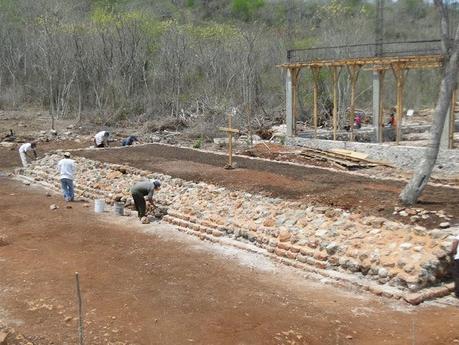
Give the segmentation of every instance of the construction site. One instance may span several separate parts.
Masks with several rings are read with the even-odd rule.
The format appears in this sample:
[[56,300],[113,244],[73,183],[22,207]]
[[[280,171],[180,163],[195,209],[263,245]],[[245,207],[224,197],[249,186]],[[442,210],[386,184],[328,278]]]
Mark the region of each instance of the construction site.
[[[376,32],[376,43],[287,49],[286,59],[271,67],[281,75],[285,93],[282,116],[279,122],[257,128],[237,118],[244,112],[228,106],[212,129],[216,135],[208,140],[187,137],[186,129],[149,128],[146,123],[118,125],[55,116],[39,109],[0,110],[0,345],[91,344],[132,345],[136,344],[321,345],[356,344],[459,344],[459,300],[455,294],[454,258],[451,249],[459,234],[459,105],[456,81],[449,93],[444,90],[452,57],[445,53],[442,39],[383,42]],[[407,109],[406,82],[413,70],[435,72],[442,81],[438,104],[433,108]],[[401,191],[423,169],[430,153],[436,151],[433,168],[415,204],[401,202]],[[371,82],[371,107],[358,104],[359,81],[364,73]],[[145,215],[141,213],[134,189],[140,183],[151,183]],[[76,167],[71,177],[74,194],[68,199],[61,164],[67,158]],[[328,103],[319,100],[328,89]],[[341,96],[343,84],[349,97]]]

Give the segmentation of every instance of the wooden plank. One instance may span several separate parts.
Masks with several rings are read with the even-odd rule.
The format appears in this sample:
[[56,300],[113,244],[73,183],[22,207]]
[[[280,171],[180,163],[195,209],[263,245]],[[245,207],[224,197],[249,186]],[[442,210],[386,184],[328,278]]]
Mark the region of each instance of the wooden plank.
[[309,157],[315,157],[337,163],[348,168],[350,168],[367,167],[371,165],[366,163],[362,164],[361,163],[346,159],[342,159],[337,156],[334,157],[332,153],[321,152],[317,151],[315,152],[311,150],[306,150],[301,153],[301,155]]
[[240,131],[236,129],[231,128],[219,127],[218,129],[221,131],[229,132],[234,133],[240,133]]
[[355,151],[353,151],[342,149],[332,149],[329,151],[351,157],[360,159],[364,159],[368,157],[368,154],[363,153]]
[[332,149],[331,151],[327,151],[318,149],[309,148],[305,148],[301,150],[275,152],[275,154],[290,155],[300,155],[314,160],[327,161],[334,162],[348,168],[363,168],[379,166],[385,166],[393,168],[394,166],[389,163],[382,161],[378,161],[372,160],[365,158],[369,155],[363,153],[341,149]]

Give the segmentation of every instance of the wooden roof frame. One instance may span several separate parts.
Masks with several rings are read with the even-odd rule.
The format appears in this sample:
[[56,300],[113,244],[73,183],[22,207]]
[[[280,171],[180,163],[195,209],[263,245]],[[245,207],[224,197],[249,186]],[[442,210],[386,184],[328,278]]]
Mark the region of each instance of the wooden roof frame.
[[300,62],[288,63],[277,65],[277,67],[290,69],[294,69],[308,67],[325,67],[359,65],[360,66],[390,66],[394,64],[405,64],[405,68],[419,68],[424,65],[428,68],[435,68],[440,67],[443,63],[444,57],[440,54],[436,54],[434,55],[418,55],[398,57],[397,56],[377,57],[357,58],[322,60],[313,60],[305,62]]
[[[293,117],[290,121],[292,127],[293,135],[296,130],[296,89],[298,85],[298,79],[300,70],[304,68],[310,68],[313,73],[314,108],[313,117],[313,121],[315,132],[315,137],[317,137],[317,119],[318,115],[317,102],[317,85],[318,71],[322,68],[330,68],[333,72],[333,111],[332,115],[333,131],[333,139],[336,140],[337,120],[338,115],[336,90],[337,84],[337,80],[336,73],[343,67],[357,69],[357,71],[353,71],[358,77],[358,71],[362,69],[376,71],[379,75],[379,79],[383,89],[384,74],[386,70],[392,70],[396,79],[397,87],[396,143],[399,143],[401,136],[401,130],[400,126],[403,115],[403,91],[406,74],[405,72],[410,69],[427,69],[442,68],[444,61],[444,56],[441,54],[418,54],[420,55],[397,56],[385,56],[365,57],[334,59],[313,59],[303,62],[291,62],[277,65],[276,67],[282,68],[287,70],[291,83],[290,91],[291,109],[287,111],[287,116],[291,115]],[[352,93],[350,110],[351,114],[350,116],[351,128],[350,140],[354,140],[354,132],[352,114],[355,107],[355,102],[354,97],[357,77],[351,77]],[[379,106],[379,117],[378,121],[379,127],[379,142],[383,142],[383,98],[381,94]],[[450,132],[450,140],[449,147],[452,147],[451,138],[452,136]],[[450,131],[455,129],[449,128]]]

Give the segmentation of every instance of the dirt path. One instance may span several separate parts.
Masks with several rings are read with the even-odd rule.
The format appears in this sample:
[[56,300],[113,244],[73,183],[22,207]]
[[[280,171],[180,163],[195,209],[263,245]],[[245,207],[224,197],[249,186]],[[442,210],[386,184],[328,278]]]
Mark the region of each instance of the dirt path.
[[[225,156],[188,149],[155,144],[142,146],[132,147],[126,149],[81,151],[77,154],[93,159],[132,166],[143,169],[159,172],[188,180],[209,182],[230,188],[279,196],[283,198],[304,199],[311,203],[329,206],[336,206],[355,211],[392,218],[405,222],[410,221],[406,217],[394,216],[392,212],[398,201],[398,195],[404,184],[395,182],[366,178],[361,176],[315,168],[302,167],[275,162],[269,162],[238,157],[235,160],[240,168],[230,171],[222,169],[226,162]],[[459,189],[428,186],[420,200],[418,206],[430,210],[438,210],[442,209],[454,216],[453,223],[459,221]],[[432,218],[421,224],[430,227],[438,226],[438,220]]]
[[[80,271],[85,305],[85,328],[88,344],[252,344],[306,344],[310,345],[345,344],[450,344],[458,338],[459,310],[457,306],[442,307],[425,305],[416,308],[304,280],[297,271],[278,266],[259,256],[202,242],[160,224],[137,225],[132,218],[113,219],[108,216],[96,216],[81,203],[72,203],[72,209],[67,209],[59,196],[46,197],[44,190],[32,188],[0,177],[0,236],[5,237],[7,244],[0,247],[0,320],[24,334],[32,344],[77,344],[74,272]],[[51,212],[48,206],[54,202],[61,207]]]

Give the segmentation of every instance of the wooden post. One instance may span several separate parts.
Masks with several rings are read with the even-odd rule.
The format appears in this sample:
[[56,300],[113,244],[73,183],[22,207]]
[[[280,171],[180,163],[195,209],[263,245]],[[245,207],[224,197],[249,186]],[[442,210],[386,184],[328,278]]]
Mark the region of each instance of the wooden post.
[[314,137],[317,138],[318,118],[318,82],[320,75],[320,67],[312,67],[313,81],[313,121],[315,134]]
[[296,123],[298,119],[297,106],[297,92],[298,78],[300,70],[299,68],[296,68],[292,70],[292,97],[293,117],[293,134],[295,135],[297,134]]
[[333,140],[336,140],[336,136],[338,111],[338,97],[337,92],[338,94],[337,86],[339,74],[338,76],[338,69],[337,65],[332,67],[333,71],[333,120]]
[[403,67],[400,63],[396,63],[393,67],[393,71],[396,79],[397,85],[397,103],[396,126],[396,144],[398,145],[400,141],[401,135],[401,123],[403,116],[403,90],[405,78],[405,72]]
[[306,75],[304,79],[305,80],[304,85],[304,99],[303,108],[306,109],[307,109],[308,99],[307,100],[308,94],[308,79]]
[[348,68],[349,70],[351,82],[351,92],[350,107],[349,122],[351,130],[350,131],[350,141],[353,141],[354,137],[354,128],[355,106],[355,96],[356,84],[360,70],[361,66],[357,65],[352,65]]
[[[228,147],[228,164],[231,168],[232,166],[232,132],[230,131],[228,131],[229,144]],[[228,114],[228,129],[230,130],[232,127],[232,114]]]
[[379,114],[378,112],[379,119],[378,123],[379,129],[379,138],[378,138],[380,143],[383,143],[384,139],[384,85],[385,71],[386,70],[382,69],[379,71],[380,87],[379,108]]
[[84,324],[83,320],[82,305],[82,301],[80,288],[79,273],[75,272],[76,281],[76,285],[78,304],[78,310],[79,320],[78,325],[79,341],[79,345],[84,345],[84,333],[83,324]]
[[235,129],[232,128],[232,115],[233,114],[235,114],[235,110],[233,110],[232,114],[229,114],[228,115],[228,128],[220,127],[219,130],[226,132],[228,136],[228,163],[229,164],[225,165],[225,169],[233,169],[232,156],[232,141],[233,133],[239,133],[239,130]]

